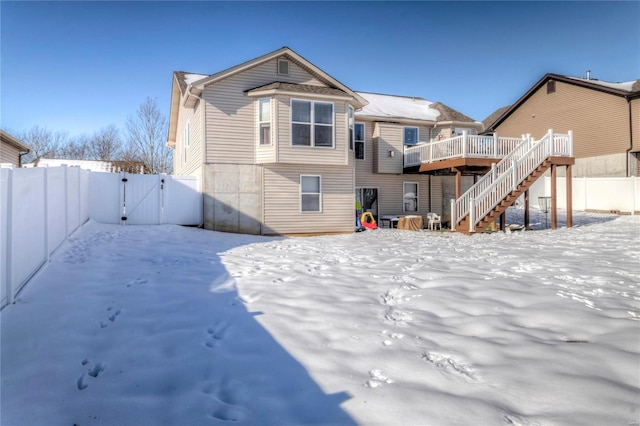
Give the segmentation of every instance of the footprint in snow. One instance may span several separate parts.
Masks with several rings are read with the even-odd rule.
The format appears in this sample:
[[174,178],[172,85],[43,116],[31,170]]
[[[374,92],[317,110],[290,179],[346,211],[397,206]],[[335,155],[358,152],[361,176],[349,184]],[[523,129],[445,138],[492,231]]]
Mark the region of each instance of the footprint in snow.
[[249,396],[244,385],[238,381],[225,379],[220,384],[210,383],[205,386],[203,393],[211,396],[216,406],[211,411],[210,416],[215,419],[224,421],[235,422],[243,420],[246,414],[246,409],[240,405],[249,399]]
[[[97,378],[106,368],[108,364],[101,362],[89,367],[87,371],[80,376],[76,381],[76,383],[78,390],[85,390],[88,386],[88,382],[89,378]],[[83,366],[87,366],[89,364],[89,360],[85,358],[81,363]]]
[[122,311],[123,310],[119,309],[114,310],[112,305],[106,310],[111,313],[108,316],[109,321],[114,322],[121,313]]
[[479,377],[477,373],[469,366],[455,358],[454,356],[425,351],[420,354],[422,359],[434,365],[443,371],[454,376],[461,377],[469,381],[478,381]]
[[376,388],[385,384],[389,384],[393,383],[393,380],[387,377],[382,371],[378,369],[374,369],[369,372],[370,379],[365,382],[363,386],[370,388]]
[[208,339],[204,343],[205,347],[212,348],[218,347],[221,343],[221,341],[225,339],[228,333],[229,329],[229,324],[223,321],[221,321],[215,325],[206,329],[208,335]]
[[136,278],[136,279],[132,281],[125,286],[130,287],[133,285],[139,285],[144,284],[148,282],[148,279],[144,278]]

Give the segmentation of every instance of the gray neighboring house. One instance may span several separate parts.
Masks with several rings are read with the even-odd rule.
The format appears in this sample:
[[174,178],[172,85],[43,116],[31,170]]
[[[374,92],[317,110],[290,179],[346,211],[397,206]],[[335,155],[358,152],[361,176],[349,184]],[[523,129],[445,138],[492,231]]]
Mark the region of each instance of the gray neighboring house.
[[21,167],[21,156],[30,152],[32,149],[13,136],[3,130],[0,130],[0,163],[6,163],[14,165],[16,167]]

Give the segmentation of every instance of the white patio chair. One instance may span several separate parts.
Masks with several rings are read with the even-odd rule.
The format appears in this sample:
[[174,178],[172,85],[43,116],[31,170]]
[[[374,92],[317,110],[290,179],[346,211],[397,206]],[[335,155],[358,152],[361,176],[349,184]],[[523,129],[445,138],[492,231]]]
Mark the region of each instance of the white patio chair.
[[427,213],[428,227],[429,230],[435,230],[436,224],[440,230],[442,230],[441,217],[441,216],[435,213],[431,212]]

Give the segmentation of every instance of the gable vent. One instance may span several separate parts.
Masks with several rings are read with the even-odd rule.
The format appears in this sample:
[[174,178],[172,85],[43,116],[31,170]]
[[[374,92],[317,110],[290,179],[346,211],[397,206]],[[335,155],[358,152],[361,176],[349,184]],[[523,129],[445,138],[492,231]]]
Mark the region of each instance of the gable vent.
[[547,82],[547,87],[546,85],[547,90],[547,94],[555,93],[556,89],[555,81],[553,80],[551,80]]
[[288,60],[284,60],[280,59],[282,60],[278,60],[278,74],[281,75],[289,75],[289,64],[290,64]]

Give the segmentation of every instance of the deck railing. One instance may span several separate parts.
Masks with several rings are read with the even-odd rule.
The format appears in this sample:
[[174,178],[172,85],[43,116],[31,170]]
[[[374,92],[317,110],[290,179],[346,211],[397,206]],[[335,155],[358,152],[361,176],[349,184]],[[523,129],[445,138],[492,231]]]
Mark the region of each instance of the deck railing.
[[496,206],[550,156],[573,156],[573,136],[571,131],[566,134],[554,134],[551,128],[544,137],[537,141],[527,136],[519,146],[506,156],[497,164],[493,166],[491,172],[482,177],[477,183],[468,190],[458,200],[451,200],[451,218],[452,230],[469,214],[469,231],[474,232],[477,224]]
[[524,140],[520,138],[514,138],[498,137],[497,133],[492,136],[487,136],[469,135],[467,131],[463,131],[463,135],[439,141],[426,143],[404,149],[404,166],[409,167],[427,163],[456,158],[502,158],[510,152]]

